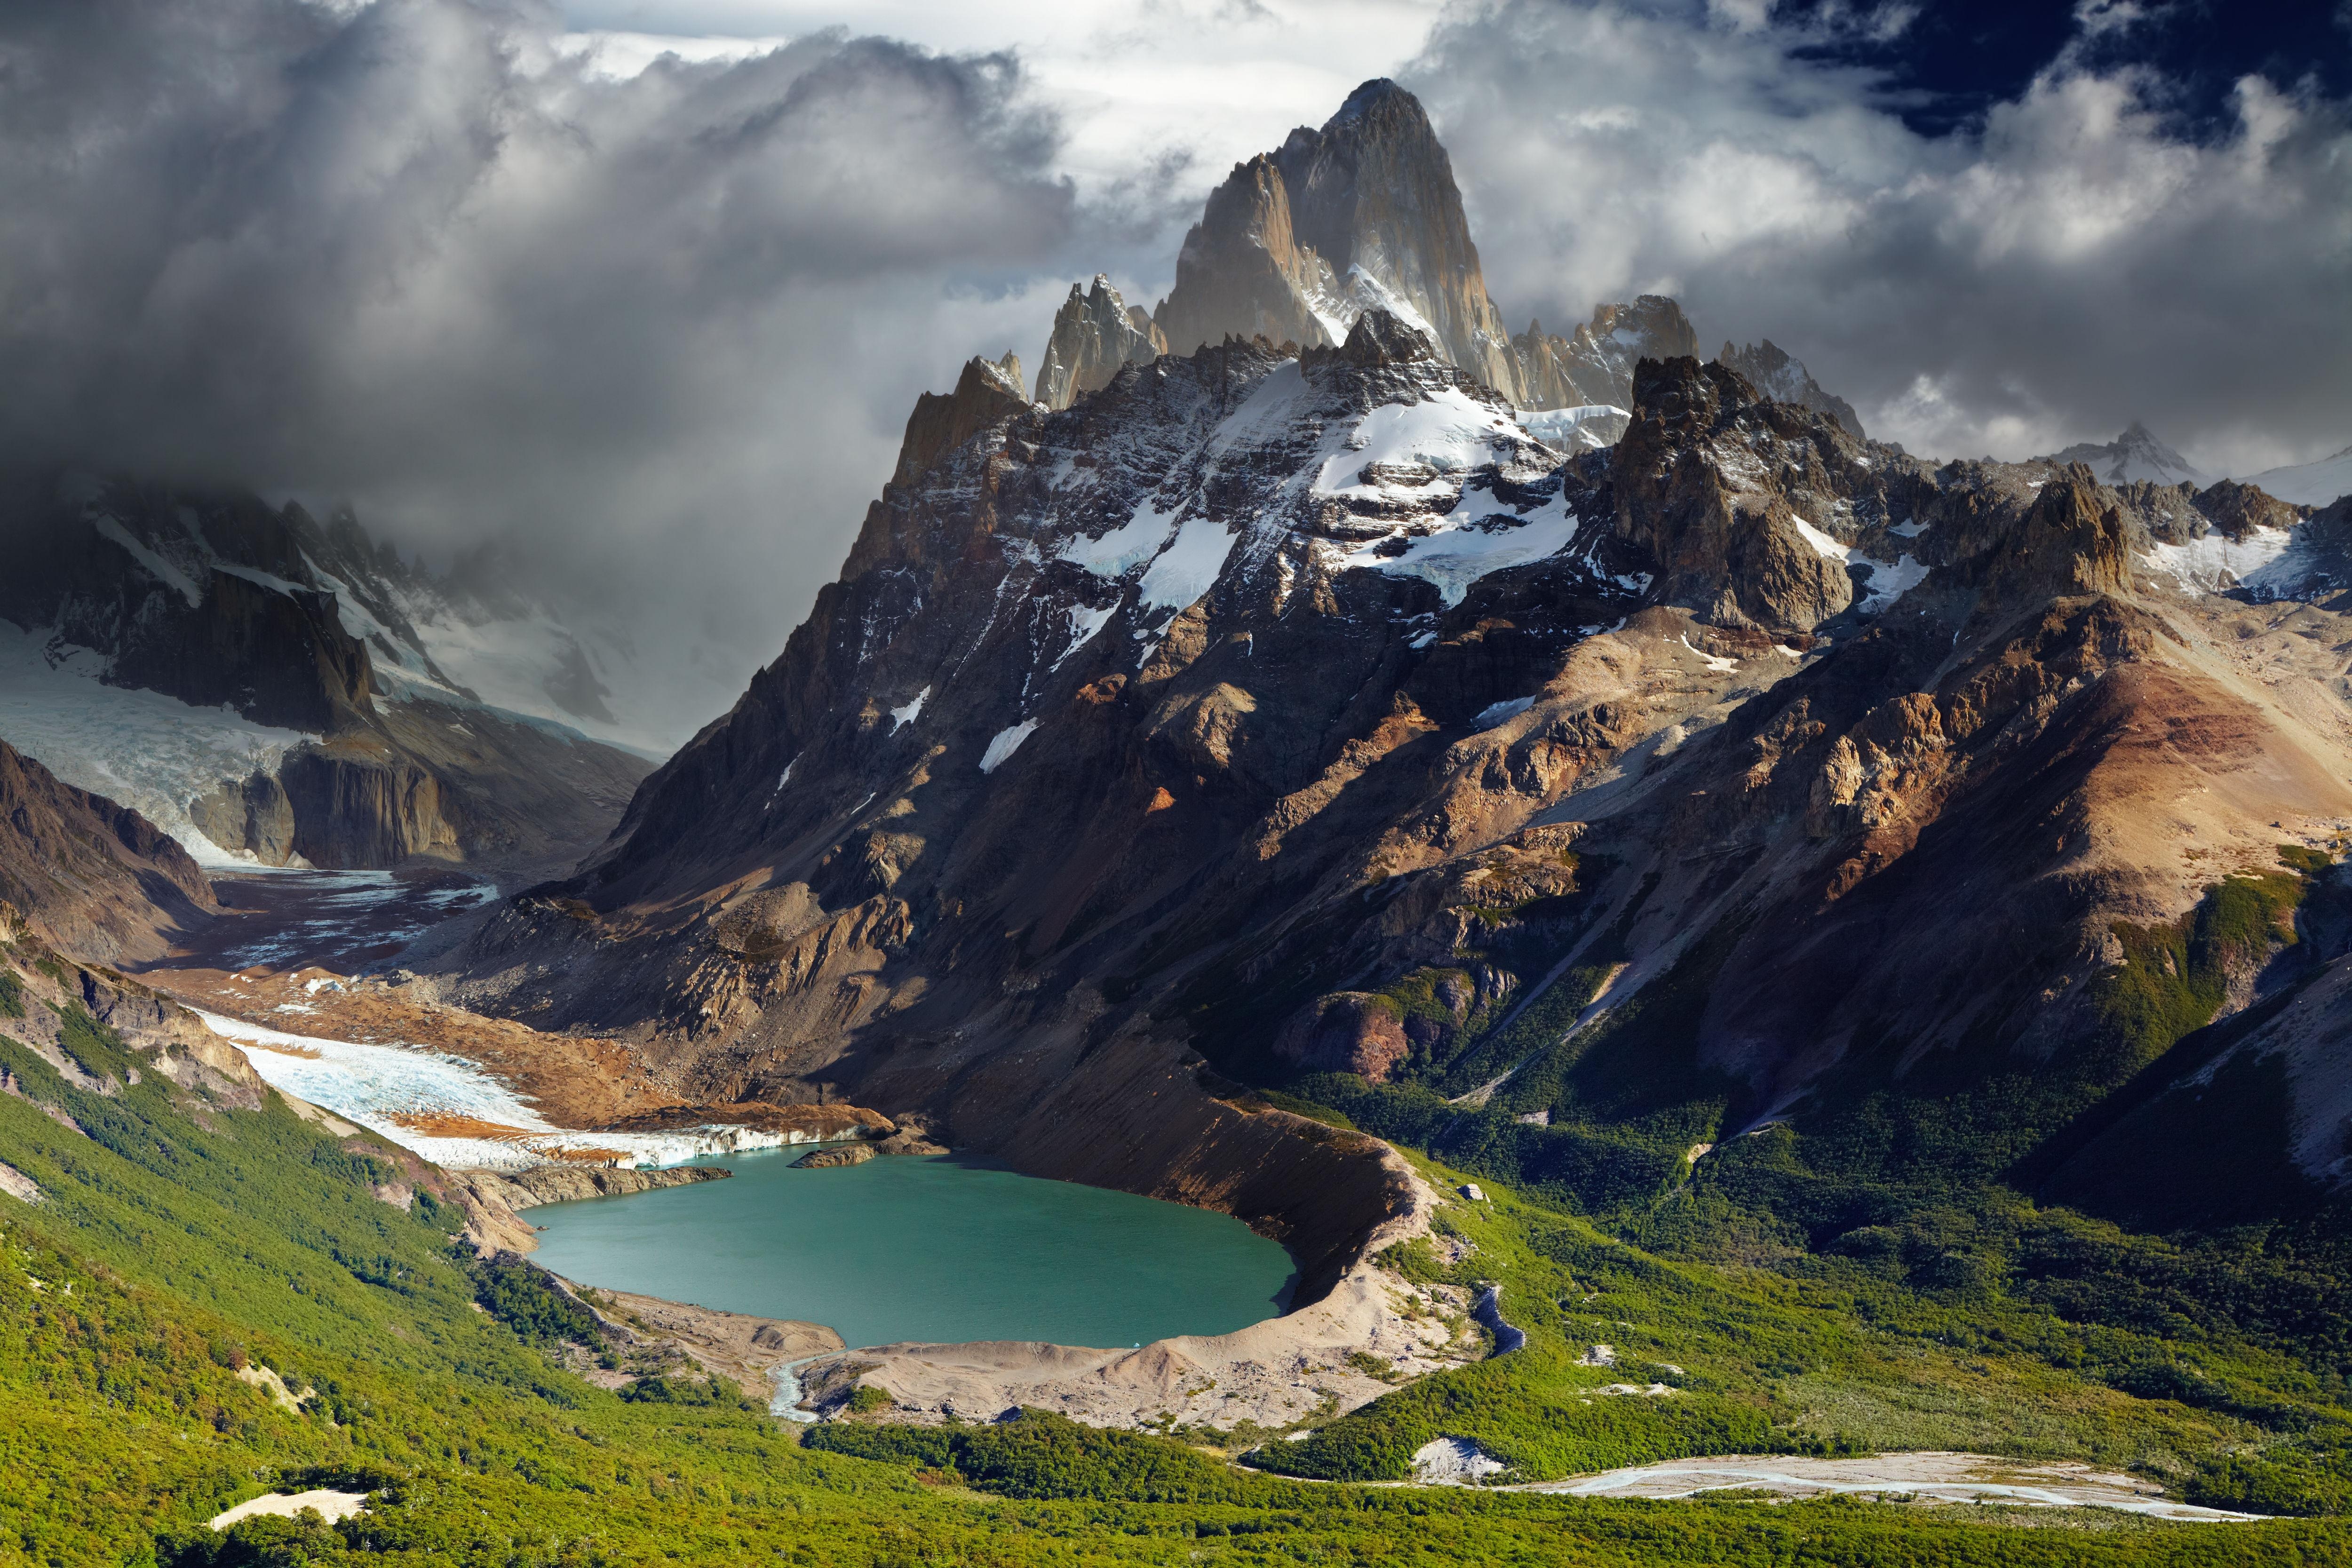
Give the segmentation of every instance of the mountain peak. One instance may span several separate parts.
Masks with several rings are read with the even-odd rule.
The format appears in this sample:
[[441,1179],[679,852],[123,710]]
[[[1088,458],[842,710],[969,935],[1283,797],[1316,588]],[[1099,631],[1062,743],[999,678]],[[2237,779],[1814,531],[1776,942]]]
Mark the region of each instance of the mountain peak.
[[1322,128],[1327,135],[1339,128],[1369,119],[1388,116],[1412,119],[1425,127],[1428,123],[1426,113],[1416,97],[1390,78],[1375,78],[1360,84]]

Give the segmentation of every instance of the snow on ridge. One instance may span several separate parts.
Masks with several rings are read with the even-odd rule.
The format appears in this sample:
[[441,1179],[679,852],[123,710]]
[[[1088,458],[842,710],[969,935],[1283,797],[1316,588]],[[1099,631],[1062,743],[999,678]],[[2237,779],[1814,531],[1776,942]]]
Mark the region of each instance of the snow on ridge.
[[2352,492],[2352,445],[2332,455],[2310,463],[2278,467],[2252,475],[2242,481],[2255,486],[2277,499],[2291,504],[2324,507]]
[[[1519,420],[1454,387],[1444,387],[1413,403],[1389,403],[1366,413],[1345,437],[1334,443],[1315,473],[1313,493],[1346,499],[1420,499],[1432,496],[1477,467],[1508,462],[1519,455],[1521,444],[1531,439]],[[1416,484],[1395,480],[1365,480],[1362,471],[1375,465],[1391,468],[1427,467],[1433,477]]]

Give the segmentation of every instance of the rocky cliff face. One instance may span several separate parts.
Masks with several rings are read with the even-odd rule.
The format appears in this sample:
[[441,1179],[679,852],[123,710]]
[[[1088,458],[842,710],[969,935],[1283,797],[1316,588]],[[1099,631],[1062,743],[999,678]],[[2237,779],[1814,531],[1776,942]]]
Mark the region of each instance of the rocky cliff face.
[[1390,80],[1364,83],[1319,131],[1297,128],[1278,151],[1237,166],[1183,242],[1174,289],[1153,313],[1167,345],[1181,353],[1220,342],[1227,333],[1319,347],[1338,343],[1367,308],[1385,309],[1427,331],[1453,362],[1497,391],[1516,395],[1519,379],[1507,329],[1488,295],[1448,158],[1417,100]]
[[[1391,81],[1365,82],[1319,131],[1298,127],[1277,151],[1241,163],[1211,195],[1178,257],[1174,289],[1150,317],[1125,303],[1099,275],[1090,291],[1076,285],[1055,319],[1035,397],[1054,408],[1108,384],[1119,366],[1237,339],[1263,338],[1272,345],[1326,347],[1342,342],[1360,315],[1375,308],[1396,316],[1432,340],[1442,356],[1521,408],[1578,410],[1598,416],[1541,428],[1545,438],[1574,447],[1604,445],[1619,434],[1639,361],[1696,355],[1697,335],[1675,301],[1659,295],[1601,306],[1566,339],[1544,331],[1538,321],[1512,337],[1488,293],[1449,159],[1417,100]],[[1734,353],[1750,381],[1770,381],[1769,395],[1832,413],[1858,438],[1863,433],[1851,407],[1820,389],[1797,363],[1770,344]]]
[[[824,1085],[1041,1168],[1182,1195],[1172,1168],[1234,1173],[1202,1143],[1233,1135],[1236,1079],[1286,1084],[1319,1072],[1486,1095],[1566,1161],[1625,1119],[1663,1118],[1705,1142],[1780,1118],[1830,1117],[1849,1086],[1910,1072],[1979,1087],[2032,1060],[2091,1100],[2115,1069],[2067,1054],[2103,1005],[2108,927],[2179,919],[2222,873],[2352,821],[2352,724],[2317,665],[2290,692],[2248,683],[2280,638],[2221,635],[2211,618],[2244,606],[2182,588],[2160,529],[2211,535],[2254,503],[2231,494],[2115,489],[2078,465],[1924,464],[1694,356],[1637,364],[1625,438],[1574,456],[1536,440],[1504,397],[1400,317],[1367,310],[1335,348],[1234,340],[1126,370],[1064,411],[1016,400],[976,361],[940,416],[968,437],[940,451],[910,424],[909,459],[871,510],[842,577],[730,714],[645,784],[614,838],[573,878],[513,905],[454,964],[472,1002],[621,1033],[696,1099],[805,1099]],[[1298,1215],[1264,1194],[1235,1201],[1276,1228]]]
[[577,853],[604,831],[647,764],[559,726],[488,705],[440,665],[417,621],[447,609],[437,586],[371,542],[347,512],[320,526],[299,507],[271,508],[250,495],[71,477],[16,482],[0,518],[0,615],[10,623],[12,664],[0,678],[0,729],[67,775],[130,791],[153,819],[211,855],[339,867],[394,865],[412,858],[530,864]]
[[[1036,382],[1034,399],[1051,408],[1066,408],[1076,396],[1102,388],[1128,363],[1147,364],[1168,350],[1167,340],[1147,311],[1126,304],[1106,277],[1097,274],[1089,291],[1082,292],[1076,284],[1056,317]],[[1013,379],[1018,381],[1017,361],[1012,368]]]
[[218,909],[211,888],[197,865],[174,843],[136,812],[60,782],[44,767],[0,740],[0,942],[15,942],[27,929],[48,944],[92,961],[112,963],[158,956],[173,933]]

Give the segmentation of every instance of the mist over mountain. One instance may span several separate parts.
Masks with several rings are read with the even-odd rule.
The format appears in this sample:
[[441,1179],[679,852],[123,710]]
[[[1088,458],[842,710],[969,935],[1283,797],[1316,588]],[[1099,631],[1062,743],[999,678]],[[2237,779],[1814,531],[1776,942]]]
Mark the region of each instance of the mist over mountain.
[[[325,515],[349,501],[368,527],[439,566],[495,542],[531,590],[646,651],[656,675],[631,721],[671,745],[710,719],[810,601],[870,488],[888,472],[905,406],[978,348],[1035,353],[1071,281],[1098,271],[1146,307],[1176,288],[1181,234],[1232,163],[1322,121],[1353,82],[1385,72],[1421,95],[1453,159],[1490,296],[1515,334],[1534,316],[1568,340],[1599,305],[1666,294],[1719,338],[1781,343],[1877,432],[1926,453],[2026,457],[2147,421],[2209,472],[2260,471],[2339,450],[2347,348],[2337,299],[2352,252],[2338,88],[2265,44],[2191,121],[2168,110],[2173,23],[2081,20],[2035,39],[1927,124],[1900,95],[1914,56],[1949,50],[1942,9],[1840,18],[1816,7],[1500,6],[1471,17],[1371,0],[1304,16],[1162,6],[1112,11],[1074,28],[1043,11],[867,13],[891,37],[847,37],[797,3],[495,9],[447,0],[233,0],[194,16],[122,3],[17,5],[0,23],[11,85],[0,163],[8,279],[0,327],[12,363],[41,366],[0,401],[0,456],[250,488]],[[593,28],[647,37],[625,59]]]

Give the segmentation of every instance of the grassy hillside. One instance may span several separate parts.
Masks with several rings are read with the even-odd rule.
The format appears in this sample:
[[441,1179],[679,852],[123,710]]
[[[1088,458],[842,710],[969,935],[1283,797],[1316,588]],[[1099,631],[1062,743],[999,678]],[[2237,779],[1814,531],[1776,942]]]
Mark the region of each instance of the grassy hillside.
[[[632,1400],[562,1371],[557,1347],[595,1332],[530,1269],[481,1265],[451,1242],[459,1218],[404,1155],[365,1138],[335,1140],[268,1096],[258,1110],[174,1087],[100,1026],[69,1012],[71,1053],[102,1085],[79,1088],[30,1049],[1,1040],[0,1160],[40,1185],[41,1202],[0,1201],[0,1563],[217,1564],[380,1562],[447,1564],[1381,1562],[2105,1564],[2308,1563],[2352,1555],[2352,1527],[2302,1520],[2232,1531],[2039,1514],[2022,1530],[1996,1511],[1853,1504],[1649,1504],[1322,1484],[1236,1468],[1206,1442],[1090,1431],[1043,1415],[996,1427],[923,1431],[843,1423],[809,1443],[724,1385],[674,1378]],[[2054,1342],[2007,1342],[2011,1319],[1878,1277],[1867,1259],[1815,1280],[1666,1259],[1612,1238],[1538,1195],[1449,1211],[1474,1250],[1455,1272],[1501,1281],[1530,1350],[1408,1387],[1282,1456],[1305,1475],[1387,1477],[1426,1433],[1471,1435],[1533,1477],[1656,1453],[1948,1439],[1997,1447],[2023,1400],[2043,1410],[2011,1451],[2089,1454],[2204,1477],[2225,1447],[2275,1453],[2289,1403],[2312,1434],[2336,1429],[2326,1389],[2294,1387],[2290,1363],[2249,1348],[2210,1366],[2232,1405],[2058,1369]],[[261,1491],[320,1484],[372,1489],[369,1511],[338,1524],[260,1519],[217,1536],[200,1521]],[[1598,1399],[1577,1390],[1670,1361],[1684,1391],[1666,1400]],[[1613,1372],[1574,1364],[1587,1341],[1618,1346]],[[2112,1354],[2095,1335],[2067,1354]]]

